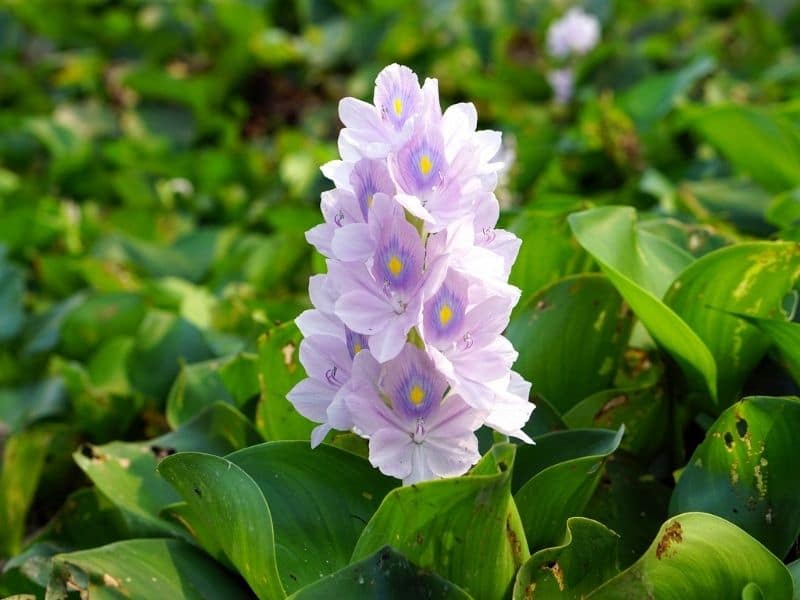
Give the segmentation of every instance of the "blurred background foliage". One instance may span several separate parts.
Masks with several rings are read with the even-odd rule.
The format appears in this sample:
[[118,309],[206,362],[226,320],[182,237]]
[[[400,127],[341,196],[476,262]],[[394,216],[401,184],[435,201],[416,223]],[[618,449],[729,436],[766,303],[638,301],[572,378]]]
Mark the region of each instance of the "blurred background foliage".
[[[578,62],[575,97],[568,105],[554,102],[545,74],[559,65],[544,51],[547,26],[571,5],[564,1],[211,0],[5,0],[0,3],[0,440],[5,443],[6,466],[0,479],[0,518],[17,524],[1,537],[0,556],[17,553],[24,533],[46,522],[70,491],[86,483],[69,455],[79,444],[151,438],[177,427],[217,400],[236,407],[266,440],[307,436],[310,425],[290,411],[281,396],[300,376],[292,356],[299,334],[288,322],[307,305],[307,279],[325,266],[304,241],[303,232],[319,221],[319,193],[329,187],[318,166],[336,157],[337,103],[345,95],[367,98],[378,70],[392,61],[407,64],[419,74],[438,78],[444,103],[471,101],[477,105],[481,127],[502,130],[511,165],[500,192],[504,224],[525,240],[512,280],[523,289],[523,302],[563,276],[591,269],[592,261],[571,236],[566,215],[592,205],[627,204],[646,212],[649,229],[697,256],[728,243],[758,237],[800,241],[800,3],[787,0],[629,1],[589,0],[582,5],[602,22],[602,43]],[[540,431],[563,426],[543,408],[537,415]],[[20,487],[22,473],[33,481]]]

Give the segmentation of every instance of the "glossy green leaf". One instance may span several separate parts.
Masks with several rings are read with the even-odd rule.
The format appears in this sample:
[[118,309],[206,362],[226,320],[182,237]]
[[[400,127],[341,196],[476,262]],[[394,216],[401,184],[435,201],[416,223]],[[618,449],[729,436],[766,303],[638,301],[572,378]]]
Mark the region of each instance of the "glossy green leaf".
[[734,400],[744,380],[762,357],[770,344],[770,339],[754,327],[722,311],[742,312],[749,315],[774,318],[781,314],[784,299],[800,276],[800,248],[789,242],[750,242],[722,248],[699,259],[691,265],[675,280],[663,300],[695,331],[714,357],[717,365],[719,398],[725,406]]
[[570,212],[586,208],[586,203],[579,198],[563,197],[545,197],[513,219],[507,226],[508,230],[515,234],[523,240],[518,256],[511,271],[510,282],[522,290],[520,305],[526,305],[531,297],[540,289],[567,275],[587,270],[591,259],[581,247],[576,243],[568,224],[567,217]]
[[800,425],[800,398],[751,397],[734,404],[717,419],[681,474],[670,503],[670,514],[691,511],[702,511],[716,514],[738,525],[780,557],[785,555],[800,533],[800,483],[793,454]]
[[[730,161],[740,174],[748,175],[770,190],[781,191],[800,185],[800,130],[787,119],[767,109],[734,105],[722,105],[692,109],[689,113],[690,126],[704,139],[714,146]],[[746,139],[748,143],[742,144],[741,139]]]
[[504,598],[510,593],[514,575],[519,567],[529,556],[528,547],[510,491],[510,471],[513,456],[503,459],[503,468],[493,458],[494,451],[467,476],[426,482],[396,489],[385,498],[378,511],[368,523],[354,550],[352,560],[363,560],[389,543],[418,566],[433,571],[458,585],[474,597],[488,600]]
[[625,429],[621,428],[616,432],[604,430],[573,430],[546,434],[536,438],[536,444],[522,446],[518,449],[513,476],[514,499],[518,509],[530,548],[536,550],[556,544],[562,535],[568,518],[581,515],[602,476],[605,459],[618,448]]
[[686,513],[671,518],[663,524],[655,539],[644,555],[629,568],[601,586],[586,598],[593,600],[654,597],[663,600],[684,600],[688,598],[740,598],[744,588],[751,583],[758,585],[765,598],[788,599],[792,597],[792,580],[785,566],[757,541],[736,526],[721,518],[703,513]]
[[539,596],[543,598],[559,598],[581,600],[590,592],[619,572],[617,561],[617,547],[619,536],[599,522],[581,517],[572,517],[567,520],[565,535],[558,546],[537,551],[520,569],[516,578],[513,596],[514,600],[526,600]]
[[[252,594],[244,584],[207,556],[192,546],[179,540],[163,539],[137,539],[108,545],[93,549],[58,555],[55,559],[72,585],[84,583],[90,598],[101,600],[117,600],[121,598],[168,598],[178,600],[214,600],[222,598],[234,600],[252,598]],[[78,567],[88,577],[81,582],[69,576],[73,571],[71,567]],[[48,588],[48,593],[57,591],[54,584],[52,590]]]
[[435,574],[418,567],[392,548],[388,546],[370,556],[320,580],[302,589],[290,597],[293,600],[327,600],[331,598],[435,598],[443,600],[467,600],[471,597],[454,584]]
[[193,517],[199,520],[201,534],[197,536],[199,542],[209,544],[206,550],[214,554],[221,550],[261,599],[283,598],[286,594],[282,585],[277,564],[275,537],[270,508],[258,486],[246,472],[225,459],[211,455],[188,452],[165,460],[159,467],[159,473],[174,486],[190,507]]
[[583,515],[601,522],[617,533],[620,537],[618,544],[620,566],[624,568],[633,563],[647,548],[661,525],[668,515],[668,507],[671,490],[653,477],[631,456],[619,450],[607,461],[604,474],[585,510]]
[[639,225],[640,231],[646,231],[664,239],[697,258],[732,242],[712,227],[689,224],[670,218],[655,218],[642,221]]
[[287,323],[271,330],[259,339],[259,382],[261,390],[261,397],[258,405],[255,422],[260,433],[268,440],[308,440],[315,424],[299,414],[286,398],[286,394],[305,376],[305,371],[299,361],[299,344],[302,336],[294,323]]
[[536,393],[543,395],[561,413],[568,410],[584,397],[610,386],[629,335],[632,319],[620,296],[606,277],[596,274],[582,274],[562,279],[536,293],[525,307],[518,309],[507,330],[507,336],[519,353],[515,368],[526,380],[535,382]]
[[572,429],[594,427],[608,429],[617,429],[621,425],[625,426],[626,434],[619,447],[635,454],[650,457],[661,448],[666,432],[664,425],[668,420],[668,404],[663,388],[657,385],[642,387],[603,390],[585,398],[563,415],[564,422]]
[[596,259],[605,273],[655,340],[669,352],[680,365],[689,380],[706,389],[712,398],[716,398],[716,365],[712,354],[700,338],[676,313],[659,299],[675,278],[692,261],[689,256],[668,242],[649,233],[637,230],[635,212],[633,208],[612,206],[594,209],[571,215],[569,221],[578,240]]
[[782,364],[797,383],[800,386],[800,323],[774,319],[759,318],[739,313],[731,313],[732,315],[744,320],[756,327],[769,337],[778,350]]
[[312,450],[306,442],[275,442],[247,448],[223,459],[203,454],[185,453],[168,458],[159,465],[159,473],[173,485],[202,521],[206,532],[214,532],[217,544],[262,598],[276,597],[283,592],[292,593],[309,584],[346,566],[360,533],[386,493],[395,485],[394,481],[382,476],[364,459],[326,445]]
[[158,462],[166,456],[177,451],[200,451],[222,455],[260,441],[259,437],[247,420],[233,408],[224,404],[216,404],[209,407],[175,431],[145,442],[114,442],[101,446],[86,445],[74,455],[75,461],[102,493],[121,509],[133,515],[152,528],[152,532],[183,534],[183,528],[158,516],[161,510],[180,499],[170,486],[159,477],[155,471]]
[[794,594],[792,598],[794,600],[800,600],[800,559],[798,559],[788,565],[788,569],[792,577],[794,588]]
[[795,226],[800,225],[800,188],[795,189],[775,196],[770,202],[766,212],[766,218],[772,223],[783,228],[789,228]]

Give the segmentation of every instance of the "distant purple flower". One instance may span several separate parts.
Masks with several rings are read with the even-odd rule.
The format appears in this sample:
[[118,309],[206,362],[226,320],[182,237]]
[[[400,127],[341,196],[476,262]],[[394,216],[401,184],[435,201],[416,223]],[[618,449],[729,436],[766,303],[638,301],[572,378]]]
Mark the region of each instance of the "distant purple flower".
[[580,7],[573,7],[564,16],[551,24],[547,34],[547,47],[550,54],[557,58],[565,58],[571,54],[584,55],[596,46],[600,37],[600,25],[598,19],[594,16],[585,12]]
[[550,83],[556,102],[560,104],[565,104],[569,102],[572,97],[574,88],[574,75],[571,68],[563,68],[550,71],[547,75],[548,82]]
[[312,433],[312,446],[320,443],[330,430],[350,430],[369,439],[369,460],[383,472],[408,483],[463,474],[479,459],[475,430],[484,425],[525,442],[531,441],[523,429],[534,407],[529,401],[530,385],[511,369],[518,354],[503,333],[521,291],[507,282],[521,242],[517,237],[496,227],[500,209],[494,193],[503,164],[498,158],[502,139],[498,132],[477,130],[477,113],[473,104],[461,103],[441,110],[436,79],[427,79],[421,87],[416,75],[406,67],[391,64],[378,75],[372,104],[346,97],[340,104],[340,117],[345,126],[338,139],[342,159],[326,163],[321,170],[336,186],[321,195],[324,222],[308,231],[306,237],[327,259],[328,274],[313,276],[308,286],[313,309],[304,312],[295,320],[304,336],[299,357],[307,375],[287,396],[300,413],[319,424]]

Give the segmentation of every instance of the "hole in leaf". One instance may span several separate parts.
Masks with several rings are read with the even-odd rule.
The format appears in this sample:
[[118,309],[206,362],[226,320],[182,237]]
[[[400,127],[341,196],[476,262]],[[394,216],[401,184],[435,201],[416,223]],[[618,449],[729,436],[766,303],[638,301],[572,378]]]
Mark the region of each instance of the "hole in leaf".
[[734,440],[733,436],[730,432],[726,432],[724,435],[724,441],[728,449],[731,449],[733,445]]
[[195,487],[194,486],[193,491],[199,498],[202,498],[202,494],[201,490],[197,487]]
[[740,438],[744,438],[747,433],[748,429],[748,422],[744,419],[738,419],[736,422],[736,426],[737,432]]
[[150,448],[151,451],[157,459],[162,459],[175,453],[176,449],[172,447],[163,447],[156,445],[152,445]]

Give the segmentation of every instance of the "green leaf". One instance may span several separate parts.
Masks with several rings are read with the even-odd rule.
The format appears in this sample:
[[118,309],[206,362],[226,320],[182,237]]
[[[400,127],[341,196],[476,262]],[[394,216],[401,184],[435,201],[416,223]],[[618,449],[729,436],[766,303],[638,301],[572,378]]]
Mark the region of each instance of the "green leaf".
[[770,344],[770,339],[756,328],[722,311],[742,312],[749,315],[774,318],[782,314],[783,300],[800,276],[800,248],[790,242],[749,242],[723,248],[706,255],[692,264],[675,280],[664,298],[665,303],[692,328],[711,352],[717,365],[719,399],[727,406],[734,400],[747,376],[760,360]]
[[623,424],[627,433],[619,447],[641,456],[650,457],[660,449],[666,433],[664,425],[668,420],[668,404],[663,388],[658,385],[649,385],[643,387],[611,389],[598,392],[582,400],[563,415],[564,422],[572,429],[595,427],[607,429],[617,429]]
[[0,243],[0,281],[4,282],[0,290],[0,314],[2,318],[0,322],[0,342],[5,342],[15,337],[21,329],[25,321],[24,299],[25,289],[25,274],[24,270],[11,262],[6,257],[6,246]]
[[509,459],[502,461],[505,470],[494,460],[494,450],[467,476],[426,482],[396,489],[387,496],[366,527],[354,550],[352,560],[362,560],[389,543],[422,569],[429,569],[457,584],[473,597],[489,600],[504,598],[510,593],[514,575],[519,567],[529,556],[527,544],[510,491]]
[[712,228],[713,227],[689,224],[670,218],[654,218],[643,221],[639,224],[640,231],[646,231],[664,239],[697,258],[732,242]]
[[141,323],[132,349],[127,364],[130,381],[136,388],[144,393],[157,398],[164,398],[180,369],[181,362],[192,363],[211,358],[213,354],[199,329],[181,317],[159,311],[150,311]]
[[159,472],[185,499],[195,518],[199,519],[201,535],[197,541],[213,544],[206,549],[212,553],[221,550],[262,600],[286,597],[277,565],[277,552],[270,508],[259,487],[247,473],[226,459],[199,453],[182,453],[166,459],[159,466]]
[[678,99],[689,91],[695,82],[712,72],[716,66],[715,59],[706,56],[696,58],[690,65],[676,71],[652,76],[641,79],[639,83],[624,92],[619,100],[621,106],[634,120],[640,129],[647,129],[670,112]]
[[84,357],[102,343],[114,337],[134,334],[147,311],[143,299],[137,293],[116,293],[98,294],[90,297],[67,315],[61,327],[61,347],[65,354],[74,357]]
[[660,299],[675,278],[691,261],[686,254],[662,239],[635,228],[636,214],[634,208],[609,206],[570,215],[569,221],[578,240],[596,259],[605,273],[656,341],[673,356],[691,382],[706,389],[712,398],[716,398],[716,364],[711,353],[704,343],[682,319]]
[[800,225],[800,187],[776,196],[770,201],[766,211],[766,217],[768,221],[784,229]]
[[429,572],[417,566],[388,545],[374,554],[318,581],[302,589],[291,596],[291,600],[326,600],[333,598],[438,598],[444,600],[467,600],[471,597],[457,586],[434,573]]
[[788,564],[788,569],[792,577],[793,582],[794,590],[793,600],[800,600],[800,559]]
[[680,198],[687,208],[704,220],[725,219],[719,223],[720,228],[727,228],[730,223],[742,231],[752,235],[767,236],[773,232],[773,228],[766,222],[765,213],[770,202],[770,194],[761,186],[748,179],[738,178],[725,178],[721,179],[706,179],[685,181],[681,182],[679,190]]
[[151,532],[184,535],[183,528],[158,516],[162,509],[180,499],[171,488],[154,472],[159,460],[176,451],[199,451],[221,455],[261,441],[247,420],[232,407],[219,403],[211,406],[183,425],[180,429],[148,441],[131,443],[114,442],[101,446],[86,445],[73,456],[78,465],[103,494],[122,510],[133,515],[151,528]]
[[580,517],[572,517],[567,520],[565,533],[561,542],[558,546],[538,551],[522,566],[517,575],[513,595],[514,600],[527,600],[536,596],[547,597],[568,598],[580,600],[597,587],[618,573],[617,556],[618,535],[597,521]]
[[753,583],[759,586],[765,598],[790,598],[792,594],[792,580],[785,566],[761,544],[734,525],[716,516],[703,513],[686,513],[672,518],[663,524],[655,539],[644,555],[629,568],[604,584],[586,598],[593,600],[652,597],[661,600],[684,600],[688,598],[739,598],[747,584]]
[[67,399],[62,378],[52,377],[14,388],[0,389],[0,430],[5,429],[12,433],[41,420],[62,414],[67,406]]
[[68,298],[51,306],[48,310],[29,319],[23,332],[22,345],[20,352],[24,357],[50,351],[59,344],[61,337],[60,333],[62,324],[67,316],[76,308],[82,304],[86,297],[84,293],[76,293]]
[[[768,189],[778,192],[800,185],[800,131],[790,120],[768,109],[735,105],[722,106],[694,107],[688,111],[689,124],[701,137],[719,150],[741,174],[748,175]],[[744,138],[748,143],[741,143]]]
[[731,312],[731,314],[752,324],[770,338],[779,351],[781,363],[799,386],[800,384],[800,323],[771,319],[759,318],[739,313]]
[[671,490],[662,484],[646,471],[630,456],[618,451],[607,461],[604,474],[595,492],[584,511],[584,516],[600,521],[615,531],[621,537],[618,544],[620,564],[623,568],[629,566],[645,551],[668,514],[668,507]]
[[216,542],[261,598],[273,598],[284,592],[292,593],[326,575],[333,573],[347,565],[360,533],[386,493],[395,485],[394,481],[382,476],[363,459],[347,452],[324,445],[312,450],[306,442],[274,442],[247,448],[223,459],[197,453],[183,453],[165,459],[159,466],[159,473],[173,485],[202,521],[205,532],[216,532]]
[[188,365],[182,365],[180,373],[173,384],[168,397],[166,411],[167,422],[175,428],[196,414],[205,407],[216,402],[225,402],[233,405],[240,406],[251,397],[258,393],[258,364],[256,355],[242,353],[236,355]]
[[0,529],[0,556],[10,556],[20,552],[21,542],[25,532],[26,518],[41,479],[53,457],[68,453],[75,443],[75,434],[64,424],[43,424],[36,427],[19,432],[9,437],[3,450],[2,470],[0,474],[0,521],[3,525]]
[[618,448],[625,429],[621,427],[617,432],[602,430],[573,430],[546,434],[536,438],[536,444],[521,446],[517,451],[513,476],[514,500],[518,508],[530,549],[535,550],[556,544],[562,534],[567,518],[581,515],[602,476],[605,459]]
[[567,215],[571,212],[586,208],[586,202],[578,198],[565,197],[542,198],[532,207],[528,208],[509,223],[507,229],[522,239],[522,244],[517,258],[512,268],[510,282],[523,290],[520,305],[526,305],[533,294],[545,286],[553,283],[564,276],[588,270],[590,258],[574,240],[567,221]]
[[[63,572],[68,576],[72,571],[71,567],[79,567],[88,577],[85,588],[92,599],[103,600],[116,600],[120,598],[168,598],[178,600],[252,599],[252,595],[245,585],[200,551],[185,542],[172,539],[138,539],[124,541],[93,549],[58,555],[55,559],[56,565],[63,567]],[[68,581],[73,584],[78,583],[73,576]],[[48,587],[48,598],[51,591]]]
[[95,384],[81,363],[56,359],[53,363],[53,369],[62,377],[70,398],[74,423],[83,431],[90,435],[95,442],[103,442],[123,435],[142,406],[141,399],[111,392]]
[[287,393],[305,376],[305,371],[299,361],[299,344],[302,337],[294,322],[273,328],[259,339],[259,382],[261,390],[261,396],[257,409],[255,425],[266,440],[308,440],[315,425],[297,412],[286,398]]
[[736,524],[760,541],[779,557],[785,556],[800,533],[800,483],[793,454],[800,425],[800,400],[796,398],[750,397],[737,403],[725,411],[709,429],[703,442],[695,451],[679,478],[670,503],[670,514],[691,511],[701,511],[716,514]]
[[519,353],[515,367],[526,380],[535,382],[536,393],[543,395],[562,414],[584,397],[610,386],[629,336],[632,319],[620,296],[606,277],[598,274],[582,274],[565,278],[537,292],[524,308],[518,309],[508,328],[507,336]]

